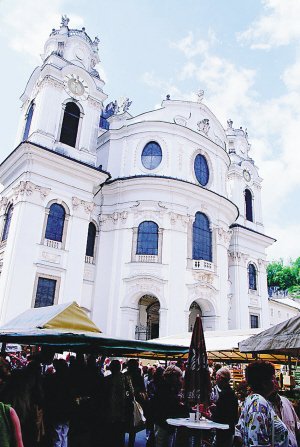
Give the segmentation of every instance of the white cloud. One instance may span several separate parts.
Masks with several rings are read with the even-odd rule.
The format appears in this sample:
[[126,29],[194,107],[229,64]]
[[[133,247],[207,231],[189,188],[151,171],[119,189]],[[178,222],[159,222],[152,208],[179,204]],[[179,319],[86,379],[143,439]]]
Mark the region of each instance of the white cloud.
[[[33,59],[37,62],[38,55],[43,52],[43,45],[50,33],[53,27],[59,28],[61,15],[64,10],[64,0],[53,0],[47,3],[47,7],[46,11],[44,1],[28,0],[22,2],[7,2],[1,5],[2,10],[1,12],[0,25],[2,37],[8,38],[10,47],[14,50],[23,53]],[[84,20],[80,17],[75,15],[70,15],[70,26],[75,27],[82,26]]]
[[293,40],[298,40],[300,37],[300,28],[299,24],[300,20],[300,4],[299,0],[264,0],[263,5],[265,10],[263,15],[259,19],[254,21],[246,31],[238,34],[238,39],[242,42],[250,43],[251,48],[256,49],[262,49],[267,50],[275,46],[287,45]]
[[215,35],[213,31],[209,29],[208,34],[208,39],[206,40],[202,39],[194,40],[194,36],[192,32],[189,32],[187,36],[177,42],[171,42],[170,44],[171,48],[177,49],[184,53],[187,58],[191,58],[197,55],[202,55],[206,53],[209,49],[217,40]]
[[299,89],[300,87],[300,60],[297,60],[293,65],[287,68],[284,72],[282,76],[282,79],[288,89],[293,90]]

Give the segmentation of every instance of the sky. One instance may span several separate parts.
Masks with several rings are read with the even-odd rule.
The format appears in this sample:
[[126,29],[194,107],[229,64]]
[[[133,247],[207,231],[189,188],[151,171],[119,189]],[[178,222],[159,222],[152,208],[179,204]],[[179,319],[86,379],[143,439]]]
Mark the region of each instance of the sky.
[[132,102],[130,113],[134,115],[156,108],[169,93],[172,99],[197,99],[196,94],[201,88],[205,92],[203,101],[226,127],[227,119],[232,118],[234,128],[247,128],[251,145],[250,153],[263,179],[262,198],[265,232],[278,240],[268,251],[268,260],[283,258],[287,262],[300,256],[300,151],[298,139],[300,128],[300,0],[290,0],[93,0],[87,1],[77,0],[0,0],[0,53],[2,59],[0,73],[2,104],[0,111],[1,133],[0,160],[4,159],[16,145],[15,138],[20,115],[20,97],[34,68],[41,63],[40,55],[43,51],[43,46],[52,29],[59,28],[61,15],[66,14],[70,19],[69,28],[85,28],[91,38],[100,37],[99,52],[101,61],[97,68],[106,83],[104,91],[109,95],[108,102],[121,97],[129,97]]

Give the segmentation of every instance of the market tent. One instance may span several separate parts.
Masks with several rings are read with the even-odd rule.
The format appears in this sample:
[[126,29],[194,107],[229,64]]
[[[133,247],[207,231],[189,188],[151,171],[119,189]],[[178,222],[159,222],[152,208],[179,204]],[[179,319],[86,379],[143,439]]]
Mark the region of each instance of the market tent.
[[251,337],[240,342],[239,347],[240,351],[244,353],[249,352],[260,353],[260,352],[273,354],[280,353],[297,357],[300,355],[300,314],[290,319],[273,326],[257,335]]
[[56,305],[42,308],[30,309],[12,320],[0,328],[0,342],[5,343],[15,343],[51,347],[57,350],[72,350],[76,351],[101,353],[110,356],[138,356],[143,358],[164,359],[170,359],[180,357],[188,352],[188,347],[166,344],[159,344],[151,342],[134,340],[128,340],[109,337],[103,334],[87,316],[85,312],[75,303]]
[[[252,335],[257,335],[262,332],[262,328],[253,329],[220,331],[205,331],[205,339],[208,358],[214,361],[226,362],[229,363],[234,362],[247,363],[254,360],[257,356],[252,354],[252,350],[245,352],[240,352],[238,347],[240,342],[245,339],[245,337]],[[191,332],[187,332],[186,333],[178,334],[173,336],[163,337],[152,341],[157,343],[165,343],[181,345],[188,347],[191,339]],[[283,353],[263,353],[258,355],[259,358],[276,363],[287,363],[287,356]]]
[[10,321],[1,327],[1,330],[7,330],[20,331],[37,329],[44,330],[42,329],[63,330],[72,330],[78,332],[85,331],[95,333],[101,333],[101,331],[93,322],[76,302],[69,303],[37,308],[32,308],[27,310]]

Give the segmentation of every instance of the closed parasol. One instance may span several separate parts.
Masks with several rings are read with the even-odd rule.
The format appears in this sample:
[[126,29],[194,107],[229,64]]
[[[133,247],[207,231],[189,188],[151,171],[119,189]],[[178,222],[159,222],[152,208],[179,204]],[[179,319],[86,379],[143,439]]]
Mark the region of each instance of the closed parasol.
[[195,322],[192,335],[188,358],[187,367],[185,375],[185,398],[190,405],[203,404],[208,405],[210,400],[211,387],[211,383],[206,350],[205,341],[202,323],[199,315],[198,315]]

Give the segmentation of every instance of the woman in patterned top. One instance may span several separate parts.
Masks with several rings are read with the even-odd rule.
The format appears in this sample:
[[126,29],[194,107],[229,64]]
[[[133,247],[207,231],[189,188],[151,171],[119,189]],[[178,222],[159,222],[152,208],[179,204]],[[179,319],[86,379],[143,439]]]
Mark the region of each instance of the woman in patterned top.
[[243,447],[255,446],[282,447],[288,447],[289,444],[287,428],[275,413],[271,405],[267,400],[269,395],[274,391],[274,384],[273,380],[275,375],[275,371],[274,367],[271,363],[262,361],[256,361],[246,366],[246,380],[252,391],[252,393],[246,398],[237,427],[236,435],[241,441]]

